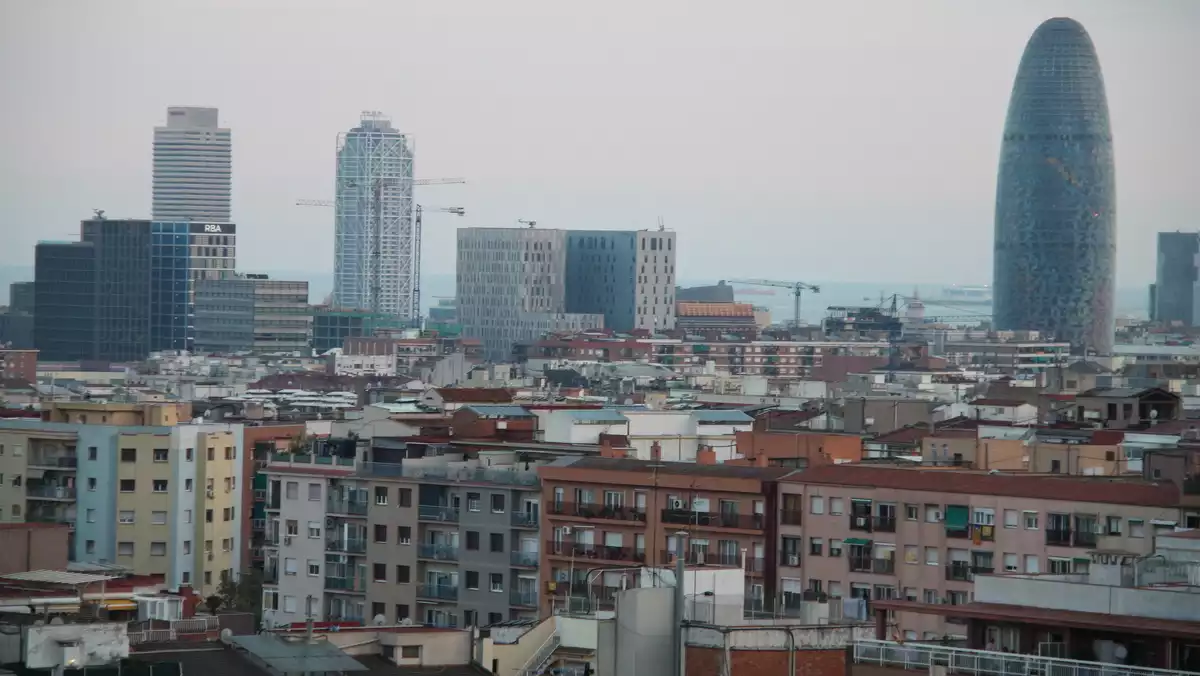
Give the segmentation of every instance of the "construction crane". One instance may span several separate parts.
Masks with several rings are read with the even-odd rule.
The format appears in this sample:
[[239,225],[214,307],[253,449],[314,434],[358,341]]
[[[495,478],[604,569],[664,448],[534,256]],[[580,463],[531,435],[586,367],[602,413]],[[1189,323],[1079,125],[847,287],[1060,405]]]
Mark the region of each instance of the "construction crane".
[[820,293],[820,286],[797,281],[791,282],[759,279],[732,279],[731,283],[783,288],[790,289],[794,297],[794,310],[792,326],[798,328],[801,324],[801,300],[802,292],[806,290],[816,293]]
[[[463,178],[434,178],[430,179],[413,179],[412,183],[414,186],[431,185],[465,184],[467,181]],[[336,203],[332,200],[308,199],[298,199],[295,206],[333,207]],[[352,185],[347,187],[353,187]]]
[[424,207],[417,203],[415,211],[414,246],[414,281],[412,293],[413,320],[420,321],[420,297],[422,234],[422,215],[425,210],[447,213],[459,216],[465,216],[465,209],[461,207]]

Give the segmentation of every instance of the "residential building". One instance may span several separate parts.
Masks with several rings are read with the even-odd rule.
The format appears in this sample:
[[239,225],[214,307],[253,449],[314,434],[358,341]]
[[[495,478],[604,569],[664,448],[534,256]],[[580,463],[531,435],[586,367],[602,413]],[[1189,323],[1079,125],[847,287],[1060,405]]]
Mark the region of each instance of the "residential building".
[[1176,232],[1159,232],[1157,238],[1157,261],[1152,312],[1152,320],[1171,326],[1195,327],[1200,317],[1200,308],[1196,308],[1200,298],[1197,287],[1200,282],[1200,233]]
[[1075,351],[1110,355],[1114,339],[1114,283],[1116,212],[1116,192],[1113,146],[1104,83],[1094,45],[1084,27],[1070,18],[1051,18],[1040,25],[1028,41],[1014,81],[1001,146],[995,217],[994,274],[994,320],[997,330],[1026,329],[1044,331],[1055,340],[1069,342]]
[[[791,474],[779,481],[779,587],[785,608],[792,593],[819,592],[834,597],[863,599],[868,603],[890,599],[961,605],[968,601],[974,576],[993,573],[1078,573],[1087,571],[1090,550],[1117,551],[1139,556],[1151,554],[1155,537],[1180,522],[1180,490],[1171,483],[1101,477],[1076,477],[968,472],[951,469],[919,469],[866,465],[826,465]],[[926,639],[962,633],[962,628],[928,615],[901,612],[895,617],[901,633]]]
[[513,392],[505,388],[444,387],[443,387],[426,390],[421,398],[421,404],[428,408],[442,411],[446,413],[451,413],[465,406],[475,404],[511,404],[513,400]]
[[201,279],[195,283],[195,351],[220,353],[251,352],[256,354],[309,353],[311,342],[312,316],[308,300],[308,283],[304,281],[271,280],[265,275],[248,274],[220,279]]
[[389,117],[377,112],[363,112],[358,126],[337,136],[337,192],[335,196],[334,288],[332,301],[336,307],[362,308],[408,320],[415,319],[415,310],[419,302],[415,294],[419,288],[420,254],[414,228],[413,175],[414,149],[412,139],[394,128]]
[[949,342],[945,343],[943,354],[949,365],[959,367],[1020,377],[1028,377],[1067,365],[1070,354],[1070,343],[1041,341],[998,341]]
[[66,570],[70,556],[70,530],[68,524],[42,523],[0,523],[0,575],[40,570]]
[[219,127],[218,109],[197,107],[168,107],[166,126],[155,127],[153,147],[153,187],[152,218],[157,221],[169,221],[225,224],[231,221],[232,149],[230,129]]
[[969,417],[974,420],[979,421],[1000,422],[1015,425],[1029,425],[1038,423],[1038,406],[1020,400],[983,397],[971,401],[969,405]]
[[715,337],[701,339],[689,338],[681,339],[653,340],[654,349],[653,362],[670,367],[683,373],[702,369],[711,361],[718,371],[732,375],[759,375],[775,378],[807,379],[812,377],[815,370],[820,369],[826,356],[886,356],[889,349],[887,341],[816,341],[756,340],[730,340]]
[[1080,422],[1098,422],[1110,429],[1133,429],[1149,427],[1154,424],[1178,419],[1184,415],[1180,396],[1157,387],[1143,388],[1125,388],[1101,387],[1079,393],[1075,398],[1074,419]]
[[38,349],[21,349],[0,347],[0,378],[6,379],[17,379],[32,383],[37,381]]
[[571,409],[539,411],[541,442],[597,445],[604,444],[606,438],[623,440],[631,450],[631,456],[643,460],[659,460],[694,462],[706,450],[712,453],[714,461],[723,462],[734,458],[738,453],[735,434],[752,430],[754,420],[744,412],[736,410],[690,410],[670,411],[627,408],[623,409]]
[[625,576],[644,567],[670,567],[679,555],[690,565],[742,566],[745,570],[745,595],[749,603],[775,597],[778,559],[774,520],[767,517],[767,504],[775,505],[775,483],[791,469],[708,464],[642,461],[611,457],[563,457],[539,468],[543,509],[540,563],[541,587],[552,592],[540,601],[541,614],[572,606],[574,598],[598,600],[599,604],[611,603]]
[[372,336],[377,329],[396,328],[407,324],[394,316],[365,310],[345,309],[323,305],[312,307],[313,324],[312,329],[312,348],[320,354],[335,348],[341,348],[348,337]]
[[603,314],[605,328],[625,332],[639,329],[658,333],[675,328],[675,285],[676,237],[674,232],[661,229],[656,231],[566,231],[565,304],[567,313]]

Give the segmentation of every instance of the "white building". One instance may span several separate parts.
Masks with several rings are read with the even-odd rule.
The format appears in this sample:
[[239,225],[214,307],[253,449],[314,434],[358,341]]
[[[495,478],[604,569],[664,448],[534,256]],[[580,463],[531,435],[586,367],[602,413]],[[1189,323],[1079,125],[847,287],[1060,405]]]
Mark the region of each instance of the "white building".
[[620,409],[596,409],[535,411],[539,418],[539,428],[544,430],[542,441],[553,443],[599,444],[601,434],[626,436],[638,459],[647,460],[655,459],[655,448],[660,460],[696,462],[698,449],[710,446],[715,453],[717,462],[723,462],[737,456],[735,432],[752,430],[754,420],[744,412],[733,410],[655,410],[624,408]]
[[231,130],[218,126],[218,109],[198,107],[168,107],[166,126],[155,127],[153,146],[152,221],[191,221],[221,224],[231,222]]
[[970,402],[969,409],[969,417],[978,420],[1008,423],[1018,425],[1035,424],[1037,420],[1037,406],[1018,400],[983,398]]

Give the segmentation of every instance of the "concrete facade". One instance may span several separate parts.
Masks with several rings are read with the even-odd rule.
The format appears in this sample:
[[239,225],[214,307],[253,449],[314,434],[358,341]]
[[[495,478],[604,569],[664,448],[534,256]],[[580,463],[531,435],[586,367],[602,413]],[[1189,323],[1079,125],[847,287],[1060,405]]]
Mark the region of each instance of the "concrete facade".
[[153,199],[152,212],[154,220],[177,221],[206,221],[216,223],[229,223],[231,210],[232,158],[230,129],[219,127],[217,108],[185,107],[169,107],[167,113],[167,124],[154,129]]
[[[365,553],[365,514],[361,515],[356,529],[352,518],[327,519],[328,476],[315,467],[310,473],[307,468],[294,465],[285,468],[272,466],[267,468],[269,482],[265,557],[264,612],[276,625],[303,621],[310,616],[316,621],[330,620],[325,594],[326,577],[337,578],[337,586],[346,587],[337,605],[340,619],[364,620],[364,614],[350,612],[357,606],[361,608],[365,592],[365,569],[360,556],[355,560],[347,550],[358,549]],[[327,565],[327,548],[334,566]],[[310,570],[309,565],[316,565],[315,572]]]

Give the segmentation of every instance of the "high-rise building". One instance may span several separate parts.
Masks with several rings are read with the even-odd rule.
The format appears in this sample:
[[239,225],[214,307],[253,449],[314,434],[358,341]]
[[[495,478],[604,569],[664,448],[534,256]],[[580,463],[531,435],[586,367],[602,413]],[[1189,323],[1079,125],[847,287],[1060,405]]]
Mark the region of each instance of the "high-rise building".
[[566,292],[566,312],[603,314],[605,327],[619,331],[639,329],[658,331],[673,329],[675,325],[675,232],[663,230],[643,231],[567,231]]
[[1200,318],[1200,308],[1196,307],[1200,299],[1200,292],[1197,288],[1200,278],[1200,233],[1164,232],[1158,234],[1156,278],[1153,301],[1152,319],[1167,324],[1179,324],[1183,326],[1195,326]]
[[33,314],[34,310],[35,282],[15,282],[10,284],[9,310],[15,312],[21,312],[29,314]]
[[393,127],[389,118],[377,112],[364,112],[358,126],[338,136],[335,199],[335,270],[333,300],[336,307],[367,310],[412,319],[415,310],[414,293],[418,286],[419,256],[414,236],[413,173],[413,140]]
[[166,126],[156,127],[154,132],[153,157],[152,219],[158,221],[184,221],[227,223],[231,221],[231,178],[232,174],[231,131],[218,125],[218,109],[199,107],[168,107]]
[[535,339],[547,332],[604,328],[604,316],[600,313],[570,313],[567,304],[567,231],[529,228],[472,228],[458,229],[457,252],[457,297],[459,320],[465,337],[482,339],[486,358],[495,361],[509,359],[513,343]]
[[1002,140],[996,202],[994,258],[994,325],[1001,330],[1037,330],[1054,339],[1070,342],[1075,350],[1110,354],[1114,337],[1114,298],[1116,195],[1112,136],[1101,69],[1094,45],[1084,27],[1072,19],[1054,18],[1040,25],[1027,44],[1014,82]]
[[81,223],[81,240],[95,245],[95,349],[92,359],[117,362],[143,360],[151,349],[151,267],[151,226],[150,221],[94,219]]
[[266,275],[248,274],[232,278],[197,281],[195,289],[195,351],[203,353],[212,352],[229,353],[246,351],[264,354],[306,352],[310,349],[313,313],[308,303],[308,283],[304,281],[271,280]]
[[196,350],[194,308],[196,284],[202,280],[226,279],[236,276],[236,225],[229,223],[153,222],[153,240],[152,267],[153,301],[153,321],[152,350]]
[[97,312],[95,301],[96,265],[95,245],[89,242],[39,242],[35,248],[35,307],[42,308],[34,317],[33,339],[43,361],[72,361],[92,358],[95,352],[95,319]]

